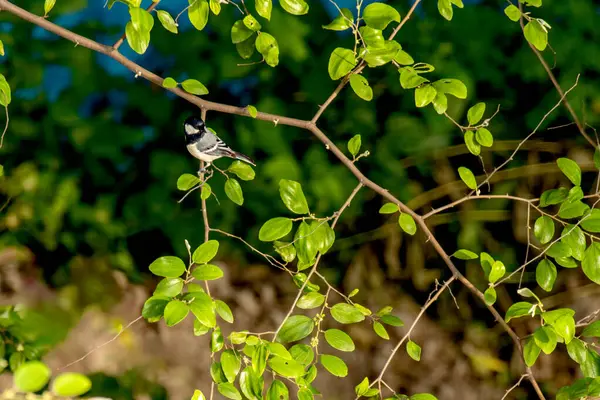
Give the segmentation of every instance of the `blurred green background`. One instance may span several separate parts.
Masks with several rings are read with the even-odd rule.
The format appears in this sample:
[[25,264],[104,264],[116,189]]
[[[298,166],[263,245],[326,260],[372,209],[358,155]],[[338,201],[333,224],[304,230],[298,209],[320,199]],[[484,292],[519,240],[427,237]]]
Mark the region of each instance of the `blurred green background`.
[[[7,49],[0,66],[13,91],[9,127],[0,156],[5,176],[0,179],[0,299],[4,305],[27,304],[30,308],[21,321],[7,307],[1,317],[25,349],[8,351],[27,359],[45,355],[55,368],[80,357],[135,317],[156,283],[147,266],[162,254],[186,257],[185,238],[195,247],[204,239],[199,196],[192,195],[179,205],[176,178],[199,168],[184,147],[182,120],[200,110],[162,89],[138,78],[114,61],[0,12],[0,38]],[[226,7],[201,33],[191,27],[185,14],[180,20],[180,35],[174,36],[155,23],[150,49],[140,57],[123,44],[122,53],[160,76],[198,79],[210,89],[207,100],[240,106],[253,105],[261,111],[309,120],[337,85],[327,75],[327,60],[334,47],[352,45],[351,36],[321,29],[336,13],[330,2],[312,3],[308,16],[290,16],[275,5],[271,22],[260,23],[280,41],[280,66],[244,65],[230,41],[230,27],[238,16],[236,8]],[[449,114],[464,122],[467,108],[480,100],[488,104],[487,118],[499,103],[501,110],[490,126],[497,142],[482,155],[487,172],[500,164],[560,98],[522,36],[519,26],[507,19],[499,1],[466,1],[450,23],[439,16],[435,1],[424,0],[396,38],[415,60],[435,65],[434,78],[456,77],[469,87],[468,101],[451,100]],[[462,164],[482,175],[482,162],[467,152],[459,129],[431,109],[416,109],[412,92],[401,89],[394,67],[364,70],[376,97],[367,103],[346,88],[322,116],[319,125],[341,149],[358,132],[369,155],[357,164],[365,174],[421,213],[464,195],[455,170]],[[265,220],[287,213],[277,194],[280,178],[301,181],[312,211],[324,217],[339,209],[357,181],[308,131],[209,111],[207,122],[229,145],[257,160],[256,180],[243,184],[245,203],[240,208],[226,198],[220,175],[210,182],[218,198],[207,202],[211,225],[240,236],[267,253],[272,249],[258,241],[258,230]],[[492,398],[514,384],[522,369],[509,341],[482,305],[456,285],[452,287],[461,309],[446,295],[431,310],[419,333],[425,354],[418,368],[399,356],[391,382],[403,391],[429,391],[441,398]],[[423,237],[408,238],[400,234],[396,222],[376,213],[383,200],[364,188],[341,218],[334,247],[322,265],[328,277],[346,292],[359,286],[361,301],[373,306],[394,303],[410,322],[437,280],[450,276]],[[102,350],[72,368],[95,375],[94,393],[115,398],[183,398],[207,382],[206,361],[193,359],[171,347],[187,345],[209,355],[204,339],[193,338],[190,329],[178,332],[140,322],[114,344],[131,352],[125,363],[116,350]],[[533,12],[551,24],[550,49],[543,54],[565,89],[581,74],[578,86],[568,98],[584,121],[594,127],[600,119],[600,7],[592,0],[551,1]],[[526,207],[503,201],[469,202],[429,221],[448,253],[460,247],[489,252],[514,269],[524,258]],[[220,261],[230,266],[228,285],[217,290],[234,303],[238,329],[259,326],[269,329],[280,321],[294,294],[294,285],[237,241],[217,236],[221,242]],[[571,122],[561,107],[544,124],[543,129],[493,181],[492,192],[534,198],[563,180],[553,162],[566,154],[592,172],[591,151],[572,125],[550,131],[545,128]],[[113,44],[124,31],[128,8],[118,3],[109,11],[100,1],[58,0],[49,20],[105,44]],[[362,375],[376,374],[390,348],[367,331],[358,333],[364,353],[347,360],[356,379],[332,383],[327,399],[343,398]],[[599,294],[577,271],[562,270],[550,300],[584,312],[600,307]],[[576,379],[576,364],[555,354],[534,369],[548,394]],[[513,284],[498,294],[501,314],[517,298]],[[486,286],[478,265],[466,263],[465,273],[480,289]],[[188,2],[163,0],[158,7],[176,15]],[[42,1],[22,0],[18,6],[43,15]],[[405,15],[413,2],[397,1],[389,3]],[[527,398],[529,389],[524,383],[513,398]],[[586,173],[587,188],[592,189],[595,175]],[[352,1],[338,1],[340,7],[354,8]]]

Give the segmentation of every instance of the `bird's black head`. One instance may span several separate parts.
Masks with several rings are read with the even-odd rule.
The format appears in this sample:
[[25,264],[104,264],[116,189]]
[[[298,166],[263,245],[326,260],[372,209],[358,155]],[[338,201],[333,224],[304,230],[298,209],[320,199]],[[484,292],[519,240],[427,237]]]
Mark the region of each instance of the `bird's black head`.
[[205,130],[205,125],[204,121],[200,118],[193,116],[187,118],[184,123],[184,131],[186,136],[195,135],[201,135]]

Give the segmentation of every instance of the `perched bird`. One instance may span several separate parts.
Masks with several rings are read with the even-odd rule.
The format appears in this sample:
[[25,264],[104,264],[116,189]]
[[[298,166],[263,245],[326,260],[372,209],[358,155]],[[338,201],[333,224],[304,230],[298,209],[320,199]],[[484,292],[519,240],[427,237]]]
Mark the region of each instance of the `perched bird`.
[[234,151],[224,142],[217,136],[207,129],[203,119],[191,116],[184,121],[184,128],[187,148],[190,154],[196,158],[207,163],[204,168],[207,168],[213,161],[222,157],[227,157],[243,161],[255,166],[254,160],[245,155]]

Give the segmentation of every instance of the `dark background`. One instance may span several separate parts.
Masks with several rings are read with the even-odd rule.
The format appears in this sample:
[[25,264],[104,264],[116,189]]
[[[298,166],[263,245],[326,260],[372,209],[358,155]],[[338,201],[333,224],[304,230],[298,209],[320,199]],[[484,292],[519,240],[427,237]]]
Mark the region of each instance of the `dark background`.
[[[199,110],[162,89],[138,78],[114,61],[0,12],[0,37],[7,49],[0,66],[13,90],[9,127],[0,156],[6,177],[0,179],[0,287],[4,304],[25,303],[38,306],[26,323],[31,351],[39,351],[54,368],[64,365],[104,342],[136,316],[157,282],[148,272],[148,264],[161,255],[186,257],[185,238],[195,247],[204,240],[199,196],[191,196],[179,205],[176,178],[199,168],[184,148],[182,121]],[[149,50],[140,56],[123,44],[122,54],[159,75],[200,80],[208,87],[210,100],[308,120],[337,85],[327,75],[327,60],[334,47],[352,45],[351,36],[321,29],[336,13],[330,2],[311,3],[308,16],[290,16],[274,3],[271,22],[260,21],[280,42],[280,65],[274,69],[262,64],[244,66],[230,41],[229,29],[239,14],[226,5],[201,33],[191,27],[186,15],[181,16],[179,36],[165,31],[156,19]],[[435,1],[424,0],[396,38],[416,61],[434,64],[433,78],[454,77],[465,81],[470,93],[467,101],[450,98],[449,115],[465,122],[467,108],[479,101],[487,102],[487,118],[500,103],[500,112],[490,125],[496,144],[481,154],[488,172],[505,160],[559,98],[516,24],[506,18],[502,1],[466,1],[450,23],[438,14]],[[367,103],[346,88],[319,120],[320,126],[341,149],[358,132],[369,155],[357,164],[366,175],[421,213],[465,195],[455,168],[463,165],[482,175],[481,161],[467,152],[459,129],[431,109],[415,109],[413,92],[401,89],[393,66],[364,70],[376,97]],[[246,203],[240,208],[226,198],[220,175],[210,182],[220,201],[208,200],[210,225],[237,234],[267,253],[272,248],[258,241],[258,228],[269,218],[287,214],[277,192],[280,178],[301,181],[312,211],[324,217],[339,209],[357,181],[308,131],[209,111],[207,122],[229,145],[257,160],[256,180],[242,184]],[[451,287],[459,307],[446,294],[430,309],[412,337],[423,346],[423,359],[418,365],[402,353],[396,358],[387,381],[403,393],[430,392],[441,398],[498,398],[519,379],[522,369],[510,340],[480,303],[456,284]],[[363,188],[339,222],[336,243],[321,265],[325,274],[342,290],[362,289],[356,299],[373,308],[391,303],[408,326],[435,285],[451,275],[423,237],[402,235],[394,218],[378,215],[382,198]],[[170,329],[140,322],[116,340],[71,368],[95,375],[94,393],[121,398],[187,398],[195,388],[208,388],[206,338],[193,338],[189,324]],[[531,11],[551,24],[550,48],[543,53],[564,89],[581,80],[568,98],[583,121],[594,127],[600,118],[600,8],[591,0],[552,2]],[[237,241],[215,236],[222,243],[218,259],[226,267],[226,280],[215,291],[231,304],[237,319],[234,328],[273,329],[293,302],[294,284]],[[526,209],[522,203],[471,201],[428,220],[447,252],[460,248],[488,252],[513,270],[525,259]],[[533,198],[566,180],[555,166],[556,157],[568,156],[578,162],[584,171],[583,190],[589,193],[595,188],[591,149],[572,125],[549,131],[545,129],[571,122],[564,108],[557,109],[504,172],[495,175],[491,192]],[[58,1],[49,20],[107,45],[120,37],[128,17],[126,6],[118,3],[109,11],[100,1]],[[366,327],[350,329],[360,351],[345,358],[352,372],[346,380],[319,375],[326,399],[345,399],[364,375],[376,376],[393,344],[406,330],[398,327],[387,344]],[[562,270],[552,293],[539,292],[546,305],[574,307],[582,316],[600,307],[597,288],[578,270]],[[562,347],[559,355],[541,356],[533,371],[548,394],[573,381],[579,372]],[[458,263],[469,279],[484,291],[485,281],[477,262]],[[499,291],[498,309],[502,313],[518,298],[514,282]],[[158,7],[176,15],[188,2],[163,0]],[[18,6],[43,15],[43,2],[26,0]],[[412,2],[390,2],[404,17]],[[525,380],[513,398],[527,398],[529,387]],[[514,321],[518,335],[533,330],[522,321]],[[536,288],[533,267],[525,273],[525,283]],[[337,2],[354,10],[353,2]],[[0,385],[9,384],[5,373]]]

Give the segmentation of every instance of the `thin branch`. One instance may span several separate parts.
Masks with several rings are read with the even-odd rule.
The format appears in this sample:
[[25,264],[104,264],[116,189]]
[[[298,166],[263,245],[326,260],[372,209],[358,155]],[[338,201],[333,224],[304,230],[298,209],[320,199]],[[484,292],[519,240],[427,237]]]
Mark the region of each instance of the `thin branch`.
[[0,150],[3,146],[3,144],[4,138],[9,126],[9,119],[8,106],[5,106],[6,122],[5,127],[2,134],[0,138]]
[[119,331],[116,335],[109,340],[97,346],[78,359],[71,362],[64,366],[57,369],[58,372],[69,367],[83,360],[96,351],[105,346],[111,343],[117,339],[120,335],[137,322],[143,317],[140,315],[126,326]]
[[[544,59],[540,52],[530,43],[526,40],[527,43],[539,60],[555,88],[561,98],[561,100],[573,119],[581,135],[595,148],[597,148],[595,143],[589,135],[585,132],[585,128],[579,119],[577,115],[569,102],[566,98],[566,93],[564,93],[560,85],[556,79],[548,64]],[[524,34],[523,10],[521,1],[519,3],[519,7],[521,16],[519,21],[521,28]]]
[[501,400],[505,400],[509,394],[521,384],[522,380],[528,376],[527,374],[523,374],[517,382],[517,383],[507,390],[503,397],[502,396]]

